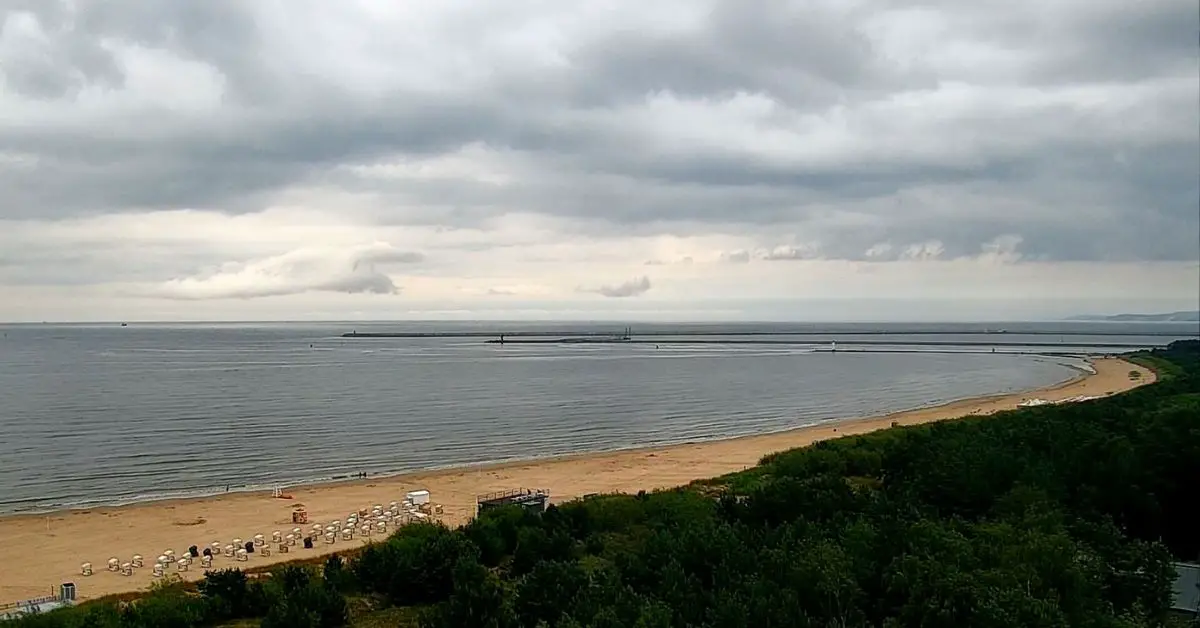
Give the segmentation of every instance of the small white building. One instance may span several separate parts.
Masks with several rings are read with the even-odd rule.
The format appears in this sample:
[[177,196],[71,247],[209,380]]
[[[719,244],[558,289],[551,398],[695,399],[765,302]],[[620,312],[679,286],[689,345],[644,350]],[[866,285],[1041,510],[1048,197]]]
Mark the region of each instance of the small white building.
[[1200,617],[1200,564],[1186,563],[1174,563],[1177,576],[1172,588],[1171,610],[1182,615],[1193,617]]

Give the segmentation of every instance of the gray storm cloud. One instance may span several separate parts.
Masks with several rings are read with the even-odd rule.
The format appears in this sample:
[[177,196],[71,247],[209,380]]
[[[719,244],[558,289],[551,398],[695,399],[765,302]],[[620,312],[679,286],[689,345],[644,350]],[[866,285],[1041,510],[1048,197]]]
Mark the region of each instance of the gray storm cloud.
[[[307,202],[368,228],[488,229],[514,214],[543,218],[564,234],[597,238],[722,235],[740,239],[711,257],[748,270],[765,261],[844,260],[886,262],[981,259],[1004,264],[1038,261],[1195,261],[1200,259],[1200,83],[1195,64],[1200,12],[1179,0],[1111,0],[818,3],[778,0],[615,2],[599,13],[582,3],[442,3],[419,12],[369,3],[261,3],[214,0],[77,2],[62,0],[0,0],[0,284],[136,282],[175,299],[209,299],[321,292],[398,293],[384,267],[421,261],[417,254],[337,245],[245,251],[222,245],[189,247],[155,236],[119,252],[121,236],[57,235],[66,221],[190,209],[237,217]],[[595,291],[612,297],[635,296],[651,288],[646,277]],[[679,267],[678,256],[664,255],[650,264]],[[478,251],[506,243],[473,243]]]

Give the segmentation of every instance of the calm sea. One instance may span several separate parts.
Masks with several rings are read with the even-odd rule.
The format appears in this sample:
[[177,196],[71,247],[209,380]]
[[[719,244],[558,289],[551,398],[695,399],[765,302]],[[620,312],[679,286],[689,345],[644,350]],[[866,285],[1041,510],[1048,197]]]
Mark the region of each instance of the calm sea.
[[290,324],[133,325],[0,325],[0,514],[259,488],[275,484],[329,480],[359,472],[380,473],[746,435],[1043,386],[1072,377],[1081,360],[1065,354],[1124,351],[1196,335],[1196,324],[796,325],[634,325],[635,344],[486,344],[486,337],[341,338],[343,332],[620,332],[621,324],[419,323]]

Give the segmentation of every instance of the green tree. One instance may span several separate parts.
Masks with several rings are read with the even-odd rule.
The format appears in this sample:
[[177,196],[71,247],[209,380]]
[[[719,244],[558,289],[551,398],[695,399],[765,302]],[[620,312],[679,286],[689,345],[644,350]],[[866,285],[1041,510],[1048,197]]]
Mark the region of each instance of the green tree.
[[575,607],[579,595],[589,584],[589,579],[586,573],[577,563],[562,561],[545,561],[538,564],[517,583],[514,608],[522,626],[531,626],[543,621],[553,626],[560,619],[566,610]]
[[410,524],[383,543],[367,546],[354,563],[355,575],[365,590],[381,593],[396,605],[414,605],[434,603],[444,600],[452,593],[454,586],[453,568],[462,559],[477,561],[478,549],[460,532],[452,531],[442,525],[424,524]]
[[206,572],[204,579],[197,584],[198,591],[209,601],[215,617],[226,618],[235,618],[261,616],[265,609],[265,602],[261,587],[251,586],[244,572],[238,569],[226,569]]
[[448,600],[438,605],[422,617],[421,624],[424,628],[456,628],[468,626],[482,628],[509,628],[517,625],[517,620],[509,602],[509,596],[498,578],[475,560],[465,558],[458,561],[454,568],[454,589]]

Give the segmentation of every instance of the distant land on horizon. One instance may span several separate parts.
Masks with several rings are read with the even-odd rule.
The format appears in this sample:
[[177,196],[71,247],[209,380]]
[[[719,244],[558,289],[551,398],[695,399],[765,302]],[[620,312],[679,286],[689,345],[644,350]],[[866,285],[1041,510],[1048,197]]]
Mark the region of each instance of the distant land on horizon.
[[1180,311],[1178,312],[1151,314],[1132,314],[1128,313],[1113,315],[1082,315],[1070,317],[1066,320],[1079,321],[1103,321],[1126,322],[1200,322],[1200,311]]

